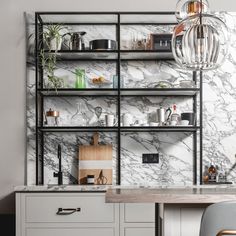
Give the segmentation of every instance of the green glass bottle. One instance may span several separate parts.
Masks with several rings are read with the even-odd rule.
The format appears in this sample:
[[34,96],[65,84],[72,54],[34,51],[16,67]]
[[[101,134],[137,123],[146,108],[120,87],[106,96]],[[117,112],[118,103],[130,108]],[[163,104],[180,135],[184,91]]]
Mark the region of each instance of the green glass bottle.
[[83,69],[75,69],[76,78],[75,87],[76,88],[81,89],[86,88],[86,83],[85,74],[85,70]]

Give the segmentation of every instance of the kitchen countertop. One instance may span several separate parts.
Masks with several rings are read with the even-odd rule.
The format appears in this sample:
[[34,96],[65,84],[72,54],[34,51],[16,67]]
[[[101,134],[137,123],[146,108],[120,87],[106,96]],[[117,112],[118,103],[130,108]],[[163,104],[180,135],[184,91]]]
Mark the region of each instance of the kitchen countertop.
[[17,192],[107,192],[105,191],[109,188],[108,184],[107,186],[95,185],[86,185],[80,186],[82,185],[60,185],[62,186],[54,185],[33,185],[31,186],[18,186],[14,188],[14,191]]
[[236,200],[236,185],[229,185],[215,185],[213,186],[190,186],[174,187],[164,186],[166,187],[144,188],[109,188],[106,193],[106,202],[109,203],[153,203],[176,204],[208,204],[220,202],[225,201]]
[[185,186],[145,186],[116,186],[86,185],[64,185],[60,186],[56,185],[46,185],[40,186],[18,186],[14,188],[15,192],[61,192],[59,193],[68,192],[106,192],[106,203],[149,203],[184,204],[189,204],[187,203],[197,204],[214,203],[231,200],[236,200],[236,185],[219,185]]

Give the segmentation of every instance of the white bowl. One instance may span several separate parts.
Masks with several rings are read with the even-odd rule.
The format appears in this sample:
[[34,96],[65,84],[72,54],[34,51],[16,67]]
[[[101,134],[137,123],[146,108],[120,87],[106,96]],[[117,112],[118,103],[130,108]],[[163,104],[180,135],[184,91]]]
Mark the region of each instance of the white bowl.
[[180,123],[180,125],[187,126],[189,125],[189,120],[181,120]]

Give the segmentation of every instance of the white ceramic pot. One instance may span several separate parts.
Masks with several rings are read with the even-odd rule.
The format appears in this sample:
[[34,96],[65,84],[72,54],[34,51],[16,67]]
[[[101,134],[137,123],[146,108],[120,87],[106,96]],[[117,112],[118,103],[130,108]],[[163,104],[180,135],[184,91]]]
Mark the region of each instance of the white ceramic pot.
[[62,41],[62,37],[58,38],[59,37],[55,38],[57,37],[50,39],[49,46],[50,44],[50,50],[56,51],[61,50]]

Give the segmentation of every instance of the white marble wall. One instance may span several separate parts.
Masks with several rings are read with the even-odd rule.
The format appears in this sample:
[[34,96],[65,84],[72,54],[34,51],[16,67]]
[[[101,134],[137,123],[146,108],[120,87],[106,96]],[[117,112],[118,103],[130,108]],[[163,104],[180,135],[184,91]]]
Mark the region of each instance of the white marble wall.
[[[121,169],[122,185],[188,184],[193,184],[193,148],[192,135],[188,133],[162,133],[148,132],[140,133],[129,132],[121,134]],[[225,19],[230,30],[231,37],[230,46],[230,53],[225,63],[219,70],[205,73],[203,81],[204,85],[204,92],[203,115],[204,119],[203,148],[203,165],[207,164],[212,157],[218,165],[223,160],[226,169],[229,170],[235,162],[235,156],[234,144],[236,136],[235,120],[236,114],[236,81],[234,77],[236,70],[236,13],[222,13],[219,15]],[[64,134],[48,133],[45,138],[45,184],[53,184],[57,181],[52,177],[58,166],[56,155],[56,147],[58,143],[62,144],[64,183],[77,183],[77,162],[78,144],[89,143],[92,133],[76,133]],[[121,72],[124,79],[125,87],[132,88],[153,87],[159,81],[168,79],[173,85],[178,86],[179,80],[191,78],[191,73],[179,69],[173,61],[153,61],[149,62],[139,61],[122,62]],[[44,109],[52,108],[61,111],[60,125],[70,125],[71,119],[76,112],[77,103],[81,100],[87,110],[87,117],[90,121],[94,115],[95,106],[102,106],[104,113],[116,113],[116,100],[106,97],[102,98],[85,97],[80,98],[46,98]],[[128,97],[121,100],[121,112],[131,112],[136,119],[147,119],[160,105],[168,107],[176,102],[179,112],[192,110],[192,99],[183,97],[175,98],[139,97],[141,98]],[[27,135],[28,139],[27,160],[27,176],[28,184],[35,184],[35,139],[34,135],[35,129],[34,104],[34,69],[31,56],[29,57],[27,75]],[[85,68],[88,78],[101,75],[111,80],[116,73],[115,63],[95,62],[76,62],[68,63],[58,63],[56,74],[64,79],[67,87],[73,87],[75,79],[73,72],[75,68]],[[101,143],[114,143],[113,152],[114,184],[116,180],[117,154],[117,148],[116,144],[117,138],[115,133],[101,133]],[[145,34],[154,31],[159,32],[168,32],[173,27],[168,27],[167,31],[163,28],[143,27],[133,27],[128,31],[127,26],[123,26],[120,32],[127,32],[125,39],[129,38],[136,30]],[[142,153],[160,152],[160,164],[142,164]],[[88,41],[93,36],[101,36],[101,28],[83,29],[78,30],[88,30]],[[113,29],[102,29],[102,34],[115,38]],[[234,169],[229,176],[229,180],[234,180],[236,172]],[[89,82],[86,86],[92,86]]]

